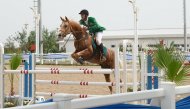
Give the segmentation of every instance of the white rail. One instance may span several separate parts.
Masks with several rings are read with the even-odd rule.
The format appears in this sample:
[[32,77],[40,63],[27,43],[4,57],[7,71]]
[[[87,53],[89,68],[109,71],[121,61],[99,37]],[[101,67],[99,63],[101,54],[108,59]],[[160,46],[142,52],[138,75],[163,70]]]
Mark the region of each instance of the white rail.
[[[72,94],[64,93],[60,93],[58,94],[63,94],[71,96],[74,98],[84,98],[91,97],[95,97],[100,96],[98,97],[103,96],[105,95],[94,95],[80,94]],[[36,92],[36,95],[39,96],[52,96],[56,94],[57,94],[59,93],[45,92]]]
[[13,109],[33,109],[31,108],[39,109],[46,108],[44,109],[49,109],[50,106],[53,109],[73,109],[90,108],[102,106],[117,104],[133,101],[148,99],[159,99],[161,103],[160,105],[161,109],[175,109],[175,98],[176,94],[190,93],[190,89],[189,91],[190,86],[186,86],[178,87],[175,88],[175,84],[170,82],[165,82],[160,85],[162,87],[158,89],[141,91],[126,93],[117,94],[101,96],[102,97],[92,97],[81,99],[73,99],[73,96],[62,94],[55,94],[53,97],[53,103],[48,103],[36,105],[33,105],[24,107],[20,107],[12,108]]

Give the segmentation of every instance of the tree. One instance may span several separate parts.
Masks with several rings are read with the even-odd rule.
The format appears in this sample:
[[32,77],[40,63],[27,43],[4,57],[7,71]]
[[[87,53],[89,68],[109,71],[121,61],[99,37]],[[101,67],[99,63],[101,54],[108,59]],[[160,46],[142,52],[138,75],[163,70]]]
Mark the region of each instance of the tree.
[[23,32],[17,32],[19,33],[15,36],[17,37],[13,37],[15,38],[13,39],[19,43],[19,48],[20,46],[21,51],[27,52],[28,50],[28,46],[27,41],[28,43],[27,38],[27,32],[24,28],[22,31]]
[[36,34],[35,31],[31,31],[28,37],[28,44],[30,45],[34,43],[35,43],[35,38]]
[[14,40],[9,36],[6,40],[4,48],[5,48],[5,53],[15,53],[16,52],[16,48],[14,42]]
[[[35,41],[36,35],[35,31],[30,31],[29,35],[27,37],[27,33],[26,29],[21,30],[23,31],[17,33],[16,36],[13,37],[14,40],[10,37],[7,39],[6,47],[6,49],[7,47],[6,52],[13,53],[15,52],[15,48],[14,43],[15,43],[14,41],[19,42],[18,43],[19,45],[19,49],[23,52],[28,53],[26,52],[30,51],[31,45],[35,44],[36,43]],[[50,31],[49,33],[48,29],[43,29],[42,33],[43,39],[44,40],[39,43],[43,43],[43,52],[46,53],[55,53],[59,52],[59,45],[55,42],[57,42],[57,38],[56,31]]]
[[27,47],[29,48],[26,48],[30,51],[32,45],[35,44],[35,38],[36,34],[35,31],[31,31],[29,34],[28,39],[28,43]]
[[57,43],[56,44],[57,38],[56,31],[50,31],[49,33],[48,29],[43,29],[43,52],[46,53],[58,53],[59,51],[59,47]]

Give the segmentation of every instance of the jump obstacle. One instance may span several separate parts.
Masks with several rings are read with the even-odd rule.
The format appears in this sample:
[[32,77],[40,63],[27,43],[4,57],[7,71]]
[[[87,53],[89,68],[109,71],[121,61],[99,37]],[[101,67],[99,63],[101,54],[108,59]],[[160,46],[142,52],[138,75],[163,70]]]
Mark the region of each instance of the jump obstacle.
[[[43,70],[34,70],[34,68],[36,68],[31,66],[35,66],[35,58],[31,58],[34,57],[35,57],[33,53],[33,56],[30,56],[29,59],[29,64],[25,60],[25,70],[3,70],[2,68],[2,76],[3,74],[12,73],[19,74],[24,74],[24,80],[25,78],[24,85],[25,83],[24,96],[27,97],[32,97],[34,100],[35,91],[35,87],[29,84],[34,84],[35,80],[35,78],[33,74],[39,73],[48,74],[57,74],[68,73],[73,73],[96,74],[103,74],[107,73],[110,74],[114,72],[119,72],[119,61],[116,61],[116,66],[118,66],[115,70],[111,69],[92,70],[73,70],[75,71],[69,70],[61,70],[57,69]],[[125,86],[123,83],[121,84],[119,81],[119,73],[115,73],[115,78],[116,83],[111,82],[109,83],[98,83],[98,84],[94,82],[81,82],[77,83],[75,82],[57,81],[48,81],[38,80],[35,82],[40,83],[44,83],[59,84],[57,83],[66,84],[73,84],[88,85],[92,84],[93,85],[104,85],[109,86],[107,85],[114,86],[115,84],[116,88],[116,92],[119,93],[120,89],[120,85],[123,85],[124,85],[125,89],[127,89],[127,85],[133,85],[133,87],[134,89],[137,88],[138,83],[136,82],[134,82],[130,84],[125,84]],[[126,72],[127,72],[127,68],[125,60],[126,59],[126,55],[123,55],[124,61],[124,67],[123,71]],[[119,54],[119,47],[117,47],[116,52],[118,54]],[[20,88],[20,93],[22,96],[22,88]],[[125,48],[123,54],[126,54],[126,51]],[[118,56],[117,54],[116,56],[116,60],[118,60]],[[1,62],[3,63],[3,58],[1,58]],[[124,83],[126,83],[126,79],[124,79]],[[3,90],[1,94],[3,95],[4,91]],[[126,77],[126,73],[124,73],[125,76],[123,77]],[[1,56],[3,57],[3,52]],[[135,62],[133,62],[133,64],[134,66]],[[133,67],[133,71],[134,71],[134,67]],[[0,65],[3,66],[3,64]],[[152,85],[152,80],[151,83]],[[125,41],[124,43],[126,43]],[[29,66],[28,68],[28,64]],[[30,79],[27,79],[28,78]]]

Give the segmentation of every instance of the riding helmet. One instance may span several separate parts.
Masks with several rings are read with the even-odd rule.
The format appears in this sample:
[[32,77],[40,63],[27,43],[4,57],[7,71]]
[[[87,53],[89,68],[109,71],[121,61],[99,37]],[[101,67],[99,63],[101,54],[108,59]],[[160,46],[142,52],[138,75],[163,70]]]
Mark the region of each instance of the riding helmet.
[[79,14],[83,14],[88,16],[89,14],[88,10],[84,9],[82,10],[81,10]]

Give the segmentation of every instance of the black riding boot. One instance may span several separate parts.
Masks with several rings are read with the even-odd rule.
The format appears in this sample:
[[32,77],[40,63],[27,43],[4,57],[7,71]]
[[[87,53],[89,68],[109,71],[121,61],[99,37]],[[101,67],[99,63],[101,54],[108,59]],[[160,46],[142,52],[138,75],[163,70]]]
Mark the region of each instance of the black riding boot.
[[107,60],[106,59],[105,55],[103,51],[103,46],[102,42],[99,46],[101,55],[100,58],[101,56],[100,60],[103,62]]

